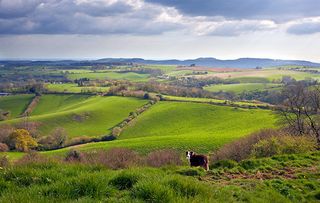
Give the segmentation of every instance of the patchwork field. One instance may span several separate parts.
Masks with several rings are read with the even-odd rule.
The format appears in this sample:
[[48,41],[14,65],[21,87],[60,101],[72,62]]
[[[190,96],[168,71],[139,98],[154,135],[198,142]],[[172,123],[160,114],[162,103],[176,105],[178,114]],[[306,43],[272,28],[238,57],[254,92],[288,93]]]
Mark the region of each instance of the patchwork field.
[[[41,133],[45,135],[55,128],[61,127],[65,128],[68,133],[69,137],[88,136],[92,137],[105,135],[110,133],[110,129],[128,116],[130,112],[141,106],[148,101],[134,98],[116,97],[104,97],[92,96],[92,97],[81,95],[43,95],[41,98],[39,103],[28,120],[36,121],[41,123],[40,129]],[[15,123],[20,121],[20,119],[12,119],[1,123]]]
[[315,74],[303,72],[294,71],[290,70],[264,69],[260,70],[250,69],[252,70],[242,71],[233,72],[219,73],[211,73],[207,75],[203,75],[197,76],[195,76],[201,78],[214,77],[218,77],[224,79],[230,79],[246,77],[248,78],[252,77],[259,78],[265,78],[269,80],[270,81],[276,80],[280,80],[283,76],[291,76],[291,77],[296,79],[297,80],[302,80],[308,78],[320,79],[320,75],[319,74]]
[[89,72],[80,73],[68,74],[68,78],[72,80],[83,78],[96,79],[114,79],[121,80],[140,81],[147,81],[150,75],[148,74],[141,74],[132,72],[122,73],[107,71],[104,72]]
[[50,91],[55,92],[60,92],[77,93],[86,92],[90,91],[95,92],[107,92],[109,89],[109,87],[96,87],[92,86],[88,87],[79,87],[77,84],[73,83],[65,83],[63,84],[46,84],[46,88]]
[[[152,108],[142,114],[124,130],[117,140],[107,142],[91,143],[77,146],[77,149],[88,151],[99,149],[107,149],[115,147],[123,147],[130,148],[145,153],[158,149],[167,148],[177,149],[179,151],[184,151],[190,149],[206,153],[217,148],[222,145],[233,140],[264,128],[276,127],[276,117],[271,111],[258,109],[250,110],[246,109],[193,103],[173,102],[161,102],[151,107]],[[69,151],[70,147],[58,150],[45,152],[47,154],[62,154]]]
[[7,111],[11,111],[10,112],[11,115],[10,118],[15,118],[24,112],[24,111],[28,105],[31,101],[34,96],[33,95],[29,95],[25,94],[27,95],[17,95],[5,96],[1,97],[0,95],[0,109]]
[[204,89],[209,91],[216,92],[222,91],[226,92],[241,93],[244,91],[253,91],[257,90],[261,91],[266,90],[278,89],[281,88],[281,84],[267,83],[241,83],[239,84],[227,84],[213,85],[205,87]]

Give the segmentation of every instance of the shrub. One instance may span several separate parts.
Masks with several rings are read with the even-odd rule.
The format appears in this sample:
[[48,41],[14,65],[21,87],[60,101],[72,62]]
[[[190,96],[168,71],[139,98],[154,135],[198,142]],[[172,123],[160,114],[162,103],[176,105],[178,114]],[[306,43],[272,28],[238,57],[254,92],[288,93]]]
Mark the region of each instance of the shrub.
[[9,137],[10,142],[8,142],[12,145],[10,147],[14,148],[17,150],[25,152],[38,146],[38,145],[35,139],[31,137],[31,136],[27,130],[23,129],[17,129],[12,132]]
[[5,143],[0,143],[0,152],[6,152],[10,149],[9,148]]
[[106,166],[112,169],[120,169],[127,168],[134,165],[137,165],[140,161],[141,160],[137,153],[132,150],[124,148],[114,148],[107,151],[104,163],[106,164]]
[[231,160],[238,161],[238,162],[242,160],[250,157],[253,146],[261,140],[269,138],[273,136],[277,136],[284,132],[274,130],[272,129],[266,129],[268,130],[263,130],[257,133],[254,133],[249,136],[244,137],[223,146],[218,150],[211,156],[211,162],[214,163],[220,160]]
[[149,166],[155,167],[159,167],[169,165],[181,165],[182,163],[180,155],[174,150],[166,149],[168,150],[159,150],[149,153],[147,157],[146,156],[146,161]]
[[5,143],[7,142],[10,135],[15,129],[11,125],[3,124],[5,125],[1,125],[0,128],[0,142]]
[[126,173],[125,172],[121,173],[110,181],[109,183],[113,186],[120,190],[130,189],[137,183],[139,178],[138,175],[130,173]]
[[119,136],[122,130],[120,127],[114,127],[112,130],[112,136],[117,137]]
[[68,161],[72,162],[76,161],[80,161],[84,159],[84,155],[80,152],[76,150],[73,149],[69,151],[66,155],[65,160]]
[[16,165],[21,165],[38,164],[44,164],[42,163],[49,164],[49,163],[51,164],[53,160],[48,158],[47,156],[42,155],[37,152],[30,152],[15,162]]
[[0,156],[0,169],[1,167],[5,167],[9,166],[10,163],[7,156]]
[[70,140],[66,141],[64,145],[62,146],[72,146],[82,144],[88,143],[93,141],[94,138],[85,136],[80,136],[82,137],[77,137],[73,138]]
[[55,128],[48,136],[39,140],[39,144],[41,144],[41,148],[48,150],[49,149],[56,149],[62,147],[65,142],[67,137],[67,133],[65,129],[63,128]]
[[268,139],[262,140],[253,146],[252,152],[252,156],[257,157],[269,157],[274,155],[283,154],[287,154],[302,153],[312,151],[316,149],[316,141],[313,139],[309,137],[303,136],[290,136],[286,135],[284,136],[276,137],[272,137]]

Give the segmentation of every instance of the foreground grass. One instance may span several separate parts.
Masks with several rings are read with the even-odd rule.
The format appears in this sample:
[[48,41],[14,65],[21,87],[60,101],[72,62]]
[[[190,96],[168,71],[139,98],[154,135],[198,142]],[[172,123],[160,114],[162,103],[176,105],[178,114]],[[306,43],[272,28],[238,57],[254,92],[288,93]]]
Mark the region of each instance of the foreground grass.
[[[22,114],[29,104],[34,96],[35,95],[28,94],[24,95],[17,95],[5,96],[1,97],[0,95],[0,108],[1,110],[10,111],[10,118],[15,118]],[[1,121],[0,123],[1,125]]]
[[136,167],[116,171],[108,169],[103,166],[95,165],[88,166],[75,163],[71,164],[62,162],[26,163],[0,169],[0,202],[122,202],[270,202],[274,203],[297,202],[318,202],[320,198],[320,185],[319,178],[320,152],[295,155],[283,155],[270,158],[246,160],[232,166],[217,166],[207,173],[200,169],[181,166],[180,168],[175,166],[160,168]]

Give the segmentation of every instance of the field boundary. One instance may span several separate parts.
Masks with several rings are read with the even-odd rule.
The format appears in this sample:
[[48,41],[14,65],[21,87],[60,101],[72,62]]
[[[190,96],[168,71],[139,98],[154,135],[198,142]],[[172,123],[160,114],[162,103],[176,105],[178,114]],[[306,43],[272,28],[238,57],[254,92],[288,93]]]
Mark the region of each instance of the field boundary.
[[182,100],[176,99],[171,99],[167,97],[163,97],[163,100],[161,101],[166,101],[183,102],[196,103],[209,104],[213,105],[226,106],[239,108],[252,109],[265,109],[274,110],[274,106],[272,105],[247,105],[243,104],[243,105],[232,103],[231,101],[227,100],[225,102],[221,102],[205,101],[186,100],[180,99]]
[[30,115],[37,105],[39,103],[41,96],[37,95],[36,97],[35,95],[24,111],[20,116],[20,117],[24,117]]

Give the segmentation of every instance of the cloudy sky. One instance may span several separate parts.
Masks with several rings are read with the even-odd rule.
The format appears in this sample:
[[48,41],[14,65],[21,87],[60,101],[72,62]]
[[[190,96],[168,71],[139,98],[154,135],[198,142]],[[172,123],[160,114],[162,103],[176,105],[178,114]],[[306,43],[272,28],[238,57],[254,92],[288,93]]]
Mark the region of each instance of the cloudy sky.
[[232,59],[242,57],[258,57],[284,59],[302,59],[320,62],[320,0],[0,0],[0,58],[30,58],[35,59],[64,58],[85,59],[111,57],[139,57],[151,59],[214,57],[224,59]]

